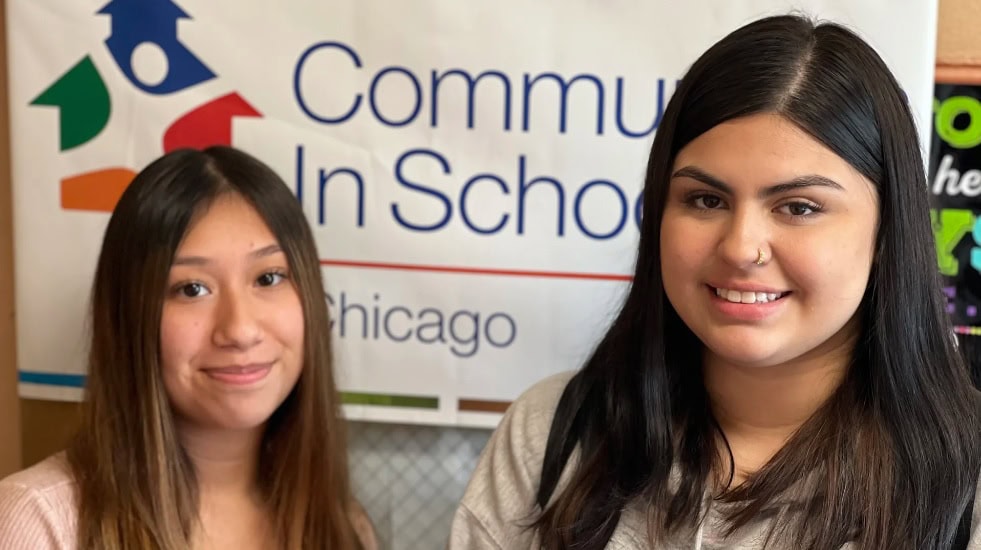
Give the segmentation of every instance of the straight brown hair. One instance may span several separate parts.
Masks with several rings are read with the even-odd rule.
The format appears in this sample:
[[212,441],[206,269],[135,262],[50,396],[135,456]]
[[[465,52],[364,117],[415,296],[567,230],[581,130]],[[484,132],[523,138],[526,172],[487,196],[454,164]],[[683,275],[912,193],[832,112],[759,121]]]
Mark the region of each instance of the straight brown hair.
[[333,374],[327,308],[316,245],[300,205],[282,179],[263,163],[241,151],[226,147],[213,147],[203,151],[179,150],[161,157],[139,173],[118,202],[107,227],[97,265],[91,299],[91,341],[85,402],[80,430],[66,453],[78,485],[79,547],[84,550],[186,550],[198,520],[198,487],[193,467],[179,440],[160,370],[160,324],[168,274],[177,249],[193,220],[219,196],[231,192],[249,202],[264,220],[287,257],[292,278],[302,304],[305,327],[303,367],[296,386],[270,418],[261,444],[257,483],[270,509],[278,542],[287,550],[360,548],[351,521],[353,501],[350,493],[345,431]]

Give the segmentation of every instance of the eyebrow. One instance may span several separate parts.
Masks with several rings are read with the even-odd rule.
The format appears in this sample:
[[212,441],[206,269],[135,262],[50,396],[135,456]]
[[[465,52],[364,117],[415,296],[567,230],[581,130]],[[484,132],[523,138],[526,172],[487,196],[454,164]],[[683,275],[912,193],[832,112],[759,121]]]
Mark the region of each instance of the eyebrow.
[[[783,193],[800,189],[812,187],[824,187],[844,192],[844,187],[834,181],[821,175],[811,174],[796,177],[788,181],[766,187],[759,192],[760,198],[766,198]],[[730,195],[734,194],[731,187],[718,178],[694,166],[686,166],[673,173],[672,178],[685,177],[696,180]]]
[[[200,256],[182,256],[174,259],[173,266],[199,266],[209,264],[211,260],[208,258]],[[249,256],[252,260],[266,257],[283,251],[278,244],[272,244],[251,252]]]

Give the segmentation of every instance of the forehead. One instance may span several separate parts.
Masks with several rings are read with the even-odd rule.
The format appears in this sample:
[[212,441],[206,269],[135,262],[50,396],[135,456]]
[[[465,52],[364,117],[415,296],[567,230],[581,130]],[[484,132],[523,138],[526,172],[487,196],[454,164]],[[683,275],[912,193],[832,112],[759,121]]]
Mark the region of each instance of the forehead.
[[718,125],[701,135],[681,149],[675,159],[672,172],[687,166],[695,166],[736,187],[759,187],[790,180],[799,176],[820,175],[831,179],[847,189],[867,189],[872,184],[847,162],[789,120],[779,115],[766,113],[753,115],[731,120]]
[[178,253],[190,253],[197,250],[217,253],[226,252],[247,251],[278,242],[260,214],[250,203],[237,194],[229,193],[218,197],[193,218],[178,249]]

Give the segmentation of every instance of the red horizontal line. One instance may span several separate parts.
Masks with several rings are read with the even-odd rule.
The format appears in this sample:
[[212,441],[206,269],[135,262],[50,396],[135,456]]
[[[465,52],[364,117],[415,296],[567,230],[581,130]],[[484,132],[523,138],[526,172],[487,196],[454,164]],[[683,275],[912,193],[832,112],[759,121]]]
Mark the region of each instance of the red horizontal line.
[[629,275],[599,273],[585,273],[550,271],[516,270],[478,268],[451,266],[408,264],[354,261],[321,259],[321,265],[338,267],[414,271],[441,273],[526,277],[575,279],[617,281],[630,281],[633,277]]
[[509,401],[495,401],[487,400],[465,399],[458,399],[458,410],[463,411],[485,412],[498,413],[504,413],[511,404]]

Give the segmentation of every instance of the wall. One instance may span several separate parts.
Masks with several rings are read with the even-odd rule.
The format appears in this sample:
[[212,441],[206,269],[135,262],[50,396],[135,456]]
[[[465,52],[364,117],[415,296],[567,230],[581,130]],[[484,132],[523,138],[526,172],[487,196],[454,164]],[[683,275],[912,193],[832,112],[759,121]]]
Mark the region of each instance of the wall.
[[976,0],[940,0],[939,26],[938,31],[937,57],[938,67],[942,69],[957,67],[976,67],[981,66],[981,38],[977,32],[978,26],[981,22],[981,3]]
[[0,0],[0,61],[0,95],[0,478],[21,467],[21,441],[19,404],[16,389],[16,370],[13,293],[13,277],[10,160],[6,65],[5,1]]

